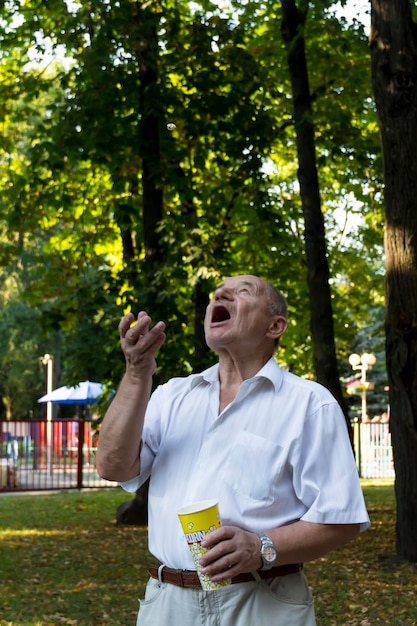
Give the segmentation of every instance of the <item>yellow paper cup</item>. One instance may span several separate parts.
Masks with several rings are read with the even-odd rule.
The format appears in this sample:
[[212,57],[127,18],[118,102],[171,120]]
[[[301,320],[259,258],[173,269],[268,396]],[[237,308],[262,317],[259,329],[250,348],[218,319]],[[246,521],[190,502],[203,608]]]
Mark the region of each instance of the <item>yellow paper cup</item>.
[[201,573],[200,558],[207,550],[201,546],[201,542],[207,534],[221,526],[221,522],[218,503],[218,500],[206,500],[183,507],[179,509],[178,514],[187,543],[193,557],[194,562],[203,590],[212,590],[220,588],[230,584],[231,580],[227,580],[220,582],[212,582],[208,576]]

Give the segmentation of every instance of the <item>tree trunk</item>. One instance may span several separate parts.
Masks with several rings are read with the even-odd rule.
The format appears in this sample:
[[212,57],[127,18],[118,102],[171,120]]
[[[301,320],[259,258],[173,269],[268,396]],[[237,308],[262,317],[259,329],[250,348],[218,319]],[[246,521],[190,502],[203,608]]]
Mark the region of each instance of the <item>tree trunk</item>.
[[416,26],[412,20],[412,9],[410,0],[371,0],[371,53],[373,86],[379,121],[384,162],[386,279],[385,284],[386,312],[386,356],[389,385],[390,421],[396,478],[395,487],[397,506],[397,556],[408,561],[417,561],[417,312],[417,49]]
[[297,9],[295,0],[281,0],[283,17],[281,29],[286,48],[292,87],[294,106],[294,114],[299,168],[298,172],[305,227],[305,244],[308,273],[307,278],[309,290],[312,340],[314,364],[317,381],[327,387],[337,399],[343,410],[351,439],[352,433],[346,404],[344,400],[339,379],[335,345],[333,318],[325,235],[324,219],[322,213],[316,161],[313,117],[304,42],[303,31],[306,15]]
[[[130,199],[119,203],[115,210],[115,216],[120,232],[123,247],[124,279],[137,290],[142,281],[147,287],[152,284],[156,271],[165,258],[165,253],[158,230],[163,214],[163,194],[161,178],[161,161],[159,139],[159,126],[163,118],[158,80],[159,49],[158,40],[159,14],[150,6],[144,6],[139,1],[132,4],[128,35],[134,54],[138,72],[137,116],[136,147],[138,159],[132,163],[125,163],[119,170],[115,170],[115,185],[125,193],[127,189]],[[142,233],[137,231],[140,221],[136,215],[141,212]],[[142,172],[141,181],[138,172],[140,165]],[[142,261],[142,249],[145,253]]]
[[136,30],[137,37],[135,49],[140,75],[140,90],[139,113],[140,117],[139,136],[139,149],[142,160],[142,206],[145,261],[148,276],[153,278],[155,271],[165,257],[165,253],[160,241],[158,227],[163,215],[163,198],[160,155],[159,132],[159,125],[164,117],[160,106],[161,98],[158,82],[158,69],[159,49],[158,38],[159,14],[150,6],[143,7],[140,3],[136,3],[138,15],[138,24]]
[[[159,125],[163,119],[158,81],[159,45],[158,40],[159,14],[151,4],[147,5],[136,1],[134,11],[134,19],[131,35],[140,78],[138,110],[139,124],[139,140],[138,149],[142,162],[142,208],[143,242],[145,253],[140,279],[146,285],[141,288],[141,305],[152,313],[153,303],[158,301],[158,294],[165,292],[163,281],[163,277],[157,280],[156,275],[166,258],[166,252],[157,229],[163,217],[163,198],[159,136]],[[118,509],[117,516],[118,523],[131,524],[147,524],[148,482],[136,492],[134,500]],[[158,383],[158,377],[154,376],[154,384]],[[129,276],[134,276],[135,269]]]

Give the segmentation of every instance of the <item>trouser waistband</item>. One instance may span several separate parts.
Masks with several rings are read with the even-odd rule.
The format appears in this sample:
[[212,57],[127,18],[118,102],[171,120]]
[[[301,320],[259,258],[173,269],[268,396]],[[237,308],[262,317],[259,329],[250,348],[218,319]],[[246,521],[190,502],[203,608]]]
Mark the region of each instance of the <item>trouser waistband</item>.
[[[194,588],[201,588],[201,584],[197,572],[193,570],[186,570],[174,569],[167,567],[162,564],[155,566],[150,566],[147,571],[152,578],[181,587]],[[290,564],[274,567],[269,570],[256,571],[260,578],[265,579],[273,578],[283,576],[300,572],[303,568],[303,563]],[[255,577],[250,573],[242,573],[231,579],[232,584],[254,581]]]

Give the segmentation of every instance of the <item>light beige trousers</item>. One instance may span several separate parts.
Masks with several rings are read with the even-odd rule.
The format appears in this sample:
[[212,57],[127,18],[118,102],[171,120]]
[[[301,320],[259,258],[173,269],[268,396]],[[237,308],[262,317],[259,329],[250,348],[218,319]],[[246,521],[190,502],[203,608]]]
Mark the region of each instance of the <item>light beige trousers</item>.
[[197,589],[181,588],[168,583],[163,583],[151,578],[148,582],[144,599],[140,601],[140,607],[136,626],[316,626],[312,596],[303,572],[301,572],[273,579],[235,584],[212,591],[204,591]]

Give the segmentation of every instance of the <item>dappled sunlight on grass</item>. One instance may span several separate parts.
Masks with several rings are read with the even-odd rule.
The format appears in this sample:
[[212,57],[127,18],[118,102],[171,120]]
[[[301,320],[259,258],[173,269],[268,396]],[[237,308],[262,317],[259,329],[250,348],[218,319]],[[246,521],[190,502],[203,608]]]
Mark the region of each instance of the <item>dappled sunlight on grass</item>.
[[[128,497],[122,492],[116,490],[107,493],[61,494],[54,496],[27,496],[7,498],[14,510],[5,512],[7,518],[5,534],[0,528],[0,626],[11,623],[15,626],[55,626],[59,624],[87,626],[100,625],[112,626],[134,624],[139,594],[147,578],[146,567],[142,560],[147,558],[147,528],[119,527],[114,524],[117,506]],[[11,517],[15,519],[13,531]],[[0,501],[0,506],[5,503],[5,498]]]
[[60,536],[66,531],[58,530],[42,530],[30,529],[12,530],[2,529],[1,534],[2,542],[8,539],[19,538],[19,537],[24,538],[26,537],[29,538],[40,536]]
[[395,501],[392,481],[376,485],[369,481],[363,481],[363,487],[372,525],[357,540],[338,549],[326,557],[306,566],[307,575],[315,597],[318,624],[337,626],[373,626],[377,624],[386,625],[413,626],[417,625],[417,594],[416,590],[417,572],[415,565],[395,562]]
[[[135,624],[139,598],[142,594],[148,577],[146,569],[150,559],[147,549],[147,528],[115,526],[115,516],[118,504],[132,497],[117,489],[103,492],[67,493],[52,495],[1,497],[0,505],[0,626],[131,626]],[[372,527],[355,541],[312,563],[306,564],[306,573],[315,597],[318,626],[413,626],[417,625],[417,573],[414,564],[395,563],[395,505],[392,481],[376,485],[363,480],[363,487],[372,523]]]

